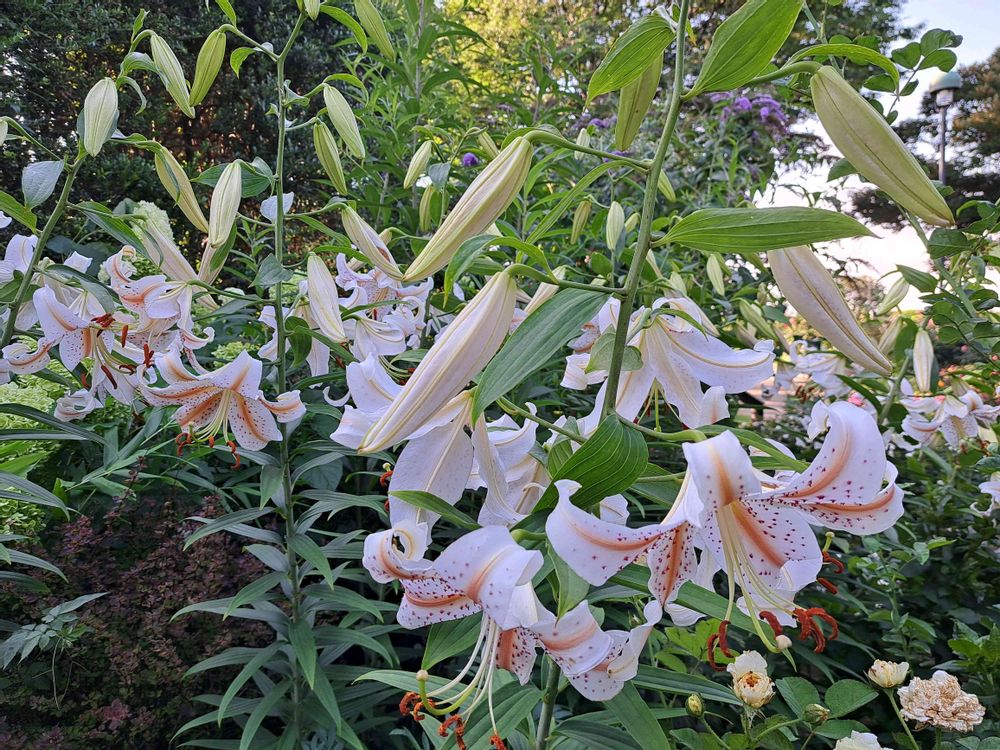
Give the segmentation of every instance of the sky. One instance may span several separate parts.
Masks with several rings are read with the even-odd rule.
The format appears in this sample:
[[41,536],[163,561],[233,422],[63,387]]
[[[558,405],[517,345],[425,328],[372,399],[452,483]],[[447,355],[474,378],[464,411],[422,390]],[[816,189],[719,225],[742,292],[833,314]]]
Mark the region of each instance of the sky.
[[[923,25],[925,29],[942,28],[963,35],[963,44],[956,50],[960,66],[986,59],[1000,43],[997,18],[1000,0],[907,0],[904,6],[905,25]],[[881,277],[894,271],[897,264],[924,269],[929,259],[912,229],[896,232],[876,227],[877,238],[862,238],[843,241],[827,248],[831,254],[843,259],[857,258],[869,263],[866,274]],[[940,71],[932,70],[919,73],[920,85],[913,95],[903,100],[900,105],[900,120],[914,116],[929,83]],[[803,203],[801,197],[787,188],[779,186],[767,200],[774,205],[794,205]],[[825,184],[825,173],[806,175],[788,175],[790,181],[804,180],[807,185],[821,190]],[[903,304],[903,308],[920,308],[919,294],[913,289]],[[846,192],[861,185],[853,178],[846,182]],[[883,280],[884,287],[890,285],[899,277],[894,273]],[[817,132],[822,132],[816,123]]]

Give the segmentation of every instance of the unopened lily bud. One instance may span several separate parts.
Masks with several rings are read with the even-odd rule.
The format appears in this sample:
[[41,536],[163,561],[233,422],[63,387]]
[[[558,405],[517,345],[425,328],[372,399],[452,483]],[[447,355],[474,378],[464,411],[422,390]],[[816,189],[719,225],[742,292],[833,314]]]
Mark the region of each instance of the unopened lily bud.
[[779,651],[783,651],[789,649],[792,645],[792,641],[787,635],[781,634],[775,637],[775,644]]
[[4,117],[0,119],[0,146],[2,146],[6,140],[9,130],[9,126],[8,119]]
[[917,331],[914,343],[913,352],[913,368],[918,390],[929,393],[933,384],[934,347],[930,336],[926,329],[922,328]]
[[766,319],[761,308],[757,305],[744,299],[739,299],[738,306],[742,318],[761,334],[770,334],[772,326]]
[[862,329],[852,313],[831,275],[809,247],[793,247],[767,252],[769,265],[780,290],[789,303],[822,335],[838,350],[859,365],[884,377],[891,374],[891,364]]
[[881,660],[876,660],[871,667],[867,671],[867,675],[873,684],[885,689],[891,689],[903,684],[909,670],[909,666],[907,662],[903,662],[899,663]]
[[657,185],[659,191],[665,199],[671,202],[676,202],[676,193],[666,174],[661,171],[658,176]]
[[[536,310],[545,302],[553,296],[559,289],[558,285],[544,282],[539,285],[529,301],[525,306],[523,310],[525,316],[529,315]],[[565,276],[566,270],[566,266],[559,266],[551,272],[558,279],[562,280]]]
[[638,224],[640,217],[639,212],[634,212],[627,217],[624,226],[624,231],[626,235],[630,233],[635,229]]
[[500,153],[495,143],[486,131],[481,131],[477,136],[477,142],[479,146],[488,158],[492,160]]
[[877,346],[887,357],[891,355],[895,347],[896,341],[903,328],[903,317],[896,317],[884,331],[879,339]]
[[236,220],[242,196],[242,177],[241,162],[237,160],[227,165],[223,170],[215,186],[211,197],[208,236],[208,244],[215,249],[225,244],[229,237]]
[[656,56],[639,77],[622,88],[619,97],[618,116],[615,128],[615,143],[618,150],[625,151],[631,146],[652,103],[659,85],[662,68],[662,57]]
[[506,271],[493,276],[437,338],[405,385],[382,416],[368,431],[357,449],[362,453],[374,453],[403,441],[456,396],[481,371],[500,348],[513,319],[517,288],[512,275]]
[[574,214],[571,232],[570,240],[573,244],[578,241],[590,217],[593,203],[590,197],[585,197],[577,207]]
[[420,176],[426,171],[432,152],[433,146],[433,142],[429,140],[422,143],[413,156],[407,170],[403,183],[403,188],[408,189],[412,187]]
[[418,208],[418,224],[420,232],[425,232],[429,230],[431,225],[431,214],[433,199],[437,191],[433,185],[428,185],[424,190]]
[[391,60],[395,60],[395,52],[383,21],[378,11],[370,0],[355,0],[354,5],[357,17],[364,30],[385,57]]
[[84,149],[90,156],[97,156],[104,144],[114,131],[119,116],[117,87],[114,79],[104,78],[92,87],[86,96],[83,108],[83,125],[81,137]]
[[689,695],[685,702],[685,707],[689,716],[696,719],[700,719],[704,714],[704,703],[702,698],[699,694],[695,693],[690,695]]
[[346,181],[337,145],[332,133],[326,124],[322,122],[316,122],[313,127],[313,136],[314,148],[319,161],[327,176],[341,194],[347,194]]
[[348,151],[358,159],[364,159],[366,151],[360,133],[357,120],[350,105],[341,93],[334,87],[326,85],[323,91],[324,102],[328,116],[336,131],[344,141]]
[[681,274],[676,271],[672,271],[667,281],[670,288],[683,295],[687,295],[687,289],[685,281]]
[[220,70],[225,57],[227,37],[225,32],[221,29],[216,29],[209,34],[202,46],[197,59],[190,95],[190,102],[193,107],[200,104],[208,94]]
[[198,230],[207,233],[209,226],[196,197],[191,183],[185,171],[169,151],[165,147],[157,145],[154,155],[154,162],[157,174],[162,185],[187,218]]
[[[591,134],[587,128],[582,128],[578,133],[576,140],[576,144],[584,148],[589,148],[591,144]],[[578,160],[583,158],[583,152],[578,151],[574,152],[574,157]]]
[[808,704],[803,711],[803,717],[809,725],[815,727],[825,723],[832,713],[828,708],[819,704]]
[[613,201],[610,206],[607,215],[605,229],[607,247],[613,251],[617,248],[618,243],[625,229],[625,220],[623,207],[617,201]]
[[321,333],[337,342],[345,342],[347,337],[340,312],[339,295],[334,278],[325,263],[316,254],[309,254],[307,261],[307,287],[309,310]]
[[185,115],[192,118],[196,115],[191,103],[188,86],[180,63],[167,43],[157,33],[150,33],[150,46],[154,63],[168,93]]
[[723,296],[725,292],[725,269],[718,255],[714,253],[709,256],[707,263],[707,274],[715,292],[718,296]]
[[342,210],[342,221],[345,232],[355,246],[360,250],[373,266],[381,270],[391,277],[397,279],[402,276],[399,268],[381,237],[355,210],[348,206]]
[[472,237],[480,234],[504,212],[519,192],[530,169],[533,151],[531,143],[523,137],[517,137],[477,176],[424,248],[407,270],[402,280],[410,282],[429,276],[447,265],[462,244]]
[[901,207],[933,225],[946,226],[955,223],[952,212],[919,163],[884,119],[833,67],[824,66],[812,76],[810,87],[816,112],[832,142],[857,171],[885,192]]
[[304,0],[303,5],[303,9],[306,14],[311,20],[315,21],[318,17],[320,10],[321,0]]
[[876,308],[875,313],[878,315],[883,315],[891,310],[899,304],[906,296],[911,288],[905,278],[901,277],[893,283],[883,299]]

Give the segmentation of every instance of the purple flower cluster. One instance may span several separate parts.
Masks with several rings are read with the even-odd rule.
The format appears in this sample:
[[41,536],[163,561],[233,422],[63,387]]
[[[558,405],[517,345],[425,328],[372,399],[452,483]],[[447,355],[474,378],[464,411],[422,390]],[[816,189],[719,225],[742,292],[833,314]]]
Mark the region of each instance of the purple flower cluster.
[[736,116],[743,114],[756,114],[757,119],[770,130],[779,133],[785,132],[789,119],[780,102],[767,95],[759,95],[752,98],[743,95],[734,97],[731,93],[720,93],[711,95],[711,102],[716,103],[728,102],[721,111],[721,120],[725,122]]
[[470,152],[466,152],[461,158],[461,163],[463,167],[473,167],[479,165],[479,160],[477,156]]

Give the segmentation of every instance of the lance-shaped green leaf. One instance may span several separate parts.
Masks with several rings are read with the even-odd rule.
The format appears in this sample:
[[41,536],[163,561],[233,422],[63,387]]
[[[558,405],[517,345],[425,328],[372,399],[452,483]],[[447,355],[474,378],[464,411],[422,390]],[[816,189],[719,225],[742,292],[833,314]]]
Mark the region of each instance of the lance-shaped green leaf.
[[859,236],[875,236],[869,230],[853,218],[836,212],[817,208],[776,207],[772,208],[721,208],[697,210],[685,217],[671,228],[660,243],[675,243],[704,251],[746,253],[765,251]]
[[659,59],[654,59],[640,76],[622,88],[619,97],[618,117],[615,128],[615,145],[618,150],[625,151],[631,146],[652,103],[659,85],[663,62]]
[[848,43],[834,43],[832,44],[818,44],[798,51],[787,60],[789,64],[806,58],[835,57],[843,57],[855,64],[867,64],[881,67],[892,80],[896,89],[899,85],[899,72],[894,62],[877,51],[861,45]]
[[547,363],[573,336],[578,335],[581,327],[595,315],[605,300],[605,295],[597,291],[564,289],[545,302],[522,322],[483,372],[473,399],[473,422],[477,419],[486,407],[518,385]]
[[626,730],[639,744],[645,750],[659,750],[670,746],[665,733],[647,703],[639,694],[633,683],[629,682],[624,684],[623,689],[613,699],[604,702]]
[[51,196],[63,171],[64,163],[58,160],[34,162],[26,166],[22,173],[21,181],[25,204],[29,208],[33,208],[41,204]]
[[787,39],[802,8],[802,0],[750,0],[723,22],[716,31],[704,63],[690,94],[706,92],[732,90],[746,83],[762,72]]
[[676,36],[675,32],[665,15],[657,10],[633,23],[615,43],[591,78],[588,88],[587,96],[589,100],[606,93],[622,88],[641,76],[646,69],[657,60],[662,58],[663,52]]

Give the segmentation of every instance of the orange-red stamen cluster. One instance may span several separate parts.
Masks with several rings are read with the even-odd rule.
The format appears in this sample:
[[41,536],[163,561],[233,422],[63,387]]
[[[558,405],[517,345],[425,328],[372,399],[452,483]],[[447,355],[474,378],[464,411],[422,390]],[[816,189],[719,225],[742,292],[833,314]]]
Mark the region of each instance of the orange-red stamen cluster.
[[458,750],[468,750],[463,737],[465,728],[463,719],[457,714],[453,714],[445,719],[441,724],[438,730],[439,736],[444,737],[448,737],[448,731],[454,726],[453,732]]
[[711,667],[717,671],[724,671],[725,667],[719,666],[715,659],[715,652],[717,648],[722,654],[728,658],[732,658],[733,654],[729,647],[727,639],[727,632],[730,620],[722,620],[717,631],[709,636],[707,643],[707,659]]
[[490,736],[490,743],[492,747],[496,750],[507,750],[505,744],[500,736],[496,732]]
[[[792,614],[799,623],[800,627],[799,639],[803,641],[813,637],[815,643],[814,652],[819,653],[825,650],[828,640],[835,640],[839,634],[839,627],[835,619],[825,609],[817,607],[807,609],[799,608],[794,610]],[[824,633],[820,624],[816,620],[827,623],[830,627],[831,632],[829,636]]]

